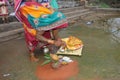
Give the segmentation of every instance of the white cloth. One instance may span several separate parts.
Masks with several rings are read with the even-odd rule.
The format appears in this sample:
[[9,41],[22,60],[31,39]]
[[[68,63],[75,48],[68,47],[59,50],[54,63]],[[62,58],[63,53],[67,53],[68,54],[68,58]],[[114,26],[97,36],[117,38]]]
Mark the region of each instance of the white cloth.
[[0,1],[0,6],[1,4],[2,6],[0,8],[0,13],[1,15],[8,14],[8,12],[6,6],[5,6],[2,4],[6,4],[5,3],[4,1]]

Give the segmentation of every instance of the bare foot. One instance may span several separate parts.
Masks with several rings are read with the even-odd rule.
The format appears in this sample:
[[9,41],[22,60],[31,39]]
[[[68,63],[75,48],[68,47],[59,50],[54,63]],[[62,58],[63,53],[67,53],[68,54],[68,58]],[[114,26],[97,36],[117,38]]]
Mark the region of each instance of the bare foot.
[[35,56],[31,56],[30,58],[31,62],[35,62],[39,61],[39,59],[34,57]]
[[31,62],[36,62],[40,60],[34,56],[34,53],[32,53],[31,52],[30,57]]

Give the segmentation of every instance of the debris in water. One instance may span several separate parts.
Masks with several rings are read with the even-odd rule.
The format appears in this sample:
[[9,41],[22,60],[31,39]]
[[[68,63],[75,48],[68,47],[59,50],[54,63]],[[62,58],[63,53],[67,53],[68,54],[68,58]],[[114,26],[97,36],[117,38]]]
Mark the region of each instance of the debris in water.
[[3,74],[3,77],[6,77],[12,75],[8,73],[7,74]]
[[85,24],[90,25],[94,22],[93,21],[89,21]]

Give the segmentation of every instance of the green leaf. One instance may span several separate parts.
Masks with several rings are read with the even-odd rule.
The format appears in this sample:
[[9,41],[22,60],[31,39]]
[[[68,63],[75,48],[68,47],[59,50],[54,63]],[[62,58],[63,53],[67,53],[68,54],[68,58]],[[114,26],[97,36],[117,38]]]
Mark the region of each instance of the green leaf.
[[51,59],[51,57],[49,56],[44,56],[45,59]]
[[48,57],[50,57],[50,54],[46,53],[44,55]]
[[42,66],[51,62],[51,60],[47,60],[45,61],[41,64]]

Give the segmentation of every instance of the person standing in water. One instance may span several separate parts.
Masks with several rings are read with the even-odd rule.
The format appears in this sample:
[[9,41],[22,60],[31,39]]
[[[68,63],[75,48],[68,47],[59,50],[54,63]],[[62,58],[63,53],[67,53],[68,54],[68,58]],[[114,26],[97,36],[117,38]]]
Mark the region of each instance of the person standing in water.
[[[24,26],[25,36],[26,41],[28,48],[30,52],[30,60],[33,61],[38,61],[38,58],[36,58],[34,52],[37,46],[41,48],[42,50],[44,46],[48,46],[48,47],[50,51],[50,55],[54,60],[54,57],[52,57],[57,55],[55,54],[57,50],[60,46],[64,46],[65,44],[61,39],[58,34],[59,30],[68,26],[68,23],[64,14],[55,10],[58,9],[58,6],[57,8],[54,2],[50,2],[49,0],[42,0],[40,4],[36,2],[30,2],[32,1],[24,2],[17,10],[17,6],[16,9],[16,15],[18,19],[22,22]],[[50,4],[54,4],[54,5],[51,6]],[[53,1],[55,0],[50,0]]]

